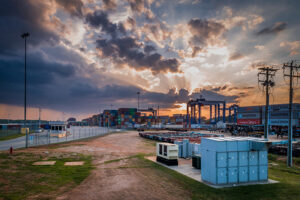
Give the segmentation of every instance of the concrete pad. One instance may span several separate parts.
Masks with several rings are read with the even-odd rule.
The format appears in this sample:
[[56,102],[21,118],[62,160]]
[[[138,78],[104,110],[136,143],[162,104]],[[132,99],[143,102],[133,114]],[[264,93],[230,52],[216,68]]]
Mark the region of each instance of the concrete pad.
[[84,163],[84,161],[76,161],[72,162],[65,162],[65,164],[63,165],[68,166],[82,166]]
[[55,161],[40,161],[33,163],[33,165],[53,165],[57,162]]
[[214,185],[210,183],[206,182],[201,179],[201,170],[196,168],[192,167],[192,160],[188,160],[180,158],[179,160],[178,158],[178,166],[169,166],[167,165],[156,161],[156,156],[152,156],[150,157],[145,157],[145,158],[158,164],[178,172],[190,178],[207,185],[214,188],[219,188],[232,187],[243,186],[261,184],[268,184],[279,183],[279,181],[268,179],[268,181],[262,182],[240,183],[231,184],[221,185]]

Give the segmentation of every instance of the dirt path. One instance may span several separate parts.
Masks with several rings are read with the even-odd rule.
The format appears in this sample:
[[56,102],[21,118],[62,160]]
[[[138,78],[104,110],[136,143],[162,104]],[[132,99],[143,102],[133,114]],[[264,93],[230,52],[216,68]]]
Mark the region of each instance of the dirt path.
[[139,137],[137,132],[129,132],[109,135],[104,137],[100,137],[92,140],[77,142],[81,145],[75,143],[74,145],[56,149],[56,151],[63,152],[75,152],[93,155],[95,159],[94,163],[97,168],[93,170],[91,175],[78,186],[70,191],[58,197],[57,199],[70,199],[74,200],[79,199],[91,200],[98,199],[182,199],[189,199],[189,194],[181,188],[179,184],[169,181],[163,172],[154,168],[148,167],[146,162],[136,157],[125,158],[142,153],[147,154],[156,152],[153,143]]

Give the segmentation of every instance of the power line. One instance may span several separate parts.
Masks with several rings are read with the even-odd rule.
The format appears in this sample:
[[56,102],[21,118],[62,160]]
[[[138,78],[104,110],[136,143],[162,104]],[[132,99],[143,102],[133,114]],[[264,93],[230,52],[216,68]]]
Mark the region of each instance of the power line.
[[300,77],[298,74],[299,68],[300,70],[300,65],[295,63],[297,63],[297,61],[292,61],[289,63],[284,63],[282,68],[284,72],[287,67],[289,70],[289,74],[283,74],[284,77],[289,77],[289,118],[288,138],[288,150],[287,157],[288,155],[287,164],[290,168],[292,165],[292,142],[293,126],[292,122],[293,100],[293,81],[295,77],[296,79],[300,78]]
[[267,66],[269,67],[264,67],[258,68],[259,72],[258,73],[258,83],[262,85],[262,86],[266,88],[266,97],[265,116],[265,123],[264,132],[264,136],[267,140],[269,131],[268,125],[269,115],[268,117],[269,109],[269,89],[275,86],[275,81],[274,83],[273,77],[274,77],[277,70],[279,70],[274,68],[271,66]]

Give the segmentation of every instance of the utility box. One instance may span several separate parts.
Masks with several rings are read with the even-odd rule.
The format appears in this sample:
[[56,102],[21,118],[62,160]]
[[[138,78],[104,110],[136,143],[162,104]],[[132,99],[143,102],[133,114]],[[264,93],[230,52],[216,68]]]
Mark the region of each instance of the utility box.
[[192,166],[197,169],[201,169],[201,156],[200,155],[196,155],[196,154],[192,156]]
[[175,142],[173,143],[178,145],[178,156],[181,158],[189,158],[193,156],[191,155],[197,154],[201,154],[200,144],[192,143],[189,142],[189,139],[184,139],[181,141],[173,141]]
[[239,183],[256,182],[268,181],[268,157],[266,141],[258,138],[244,138],[240,137],[236,138],[232,137],[225,137],[223,138],[203,138],[201,145],[201,174],[202,180],[215,185],[227,185]]
[[29,128],[21,128],[21,134],[26,134],[26,130],[28,135],[29,133]]
[[156,143],[156,149],[157,161],[160,162],[164,163],[168,165],[178,165],[178,145],[174,144],[166,143]]

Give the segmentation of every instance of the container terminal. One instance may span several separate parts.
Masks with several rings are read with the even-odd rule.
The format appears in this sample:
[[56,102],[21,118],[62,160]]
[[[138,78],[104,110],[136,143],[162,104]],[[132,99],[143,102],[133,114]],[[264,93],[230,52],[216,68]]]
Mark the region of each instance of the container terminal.
[[[268,152],[280,155],[286,155],[288,150],[287,146],[288,120],[289,113],[288,104],[282,104],[270,105],[268,114],[269,126],[269,133],[268,138],[264,138],[265,106],[252,106],[242,107],[235,104],[226,107],[226,101],[210,101],[201,98],[186,102],[186,114],[175,114],[171,116],[160,116],[159,111],[153,108],[144,109],[130,108],[108,109],[99,114],[94,115],[81,121],[71,118],[67,121],[51,121],[37,120],[28,122],[28,129],[36,133],[30,135],[34,141],[42,141],[42,134],[35,131],[41,129],[47,132],[45,138],[49,141],[64,142],[71,138],[80,139],[84,132],[85,137],[97,136],[98,129],[87,129],[87,127],[95,127],[102,128],[100,135],[104,135],[114,132],[109,130],[137,130],[139,136],[147,140],[156,141],[156,157],[148,156],[146,159],[176,171],[204,184],[214,188],[232,187],[245,185],[262,184],[273,184],[279,182],[269,178],[268,157]],[[300,143],[297,138],[300,134],[300,104],[294,102],[292,119],[293,127],[293,146],[292,153],[294,157],[300,157]],[[0,127],[1,131],[22,128],[22,122],[16,120],[9,123],[1,123]],[[209,110],[209,118],[202,117],[202,111],[206,105]],[[53,140],[53,136],[58,138]]]

